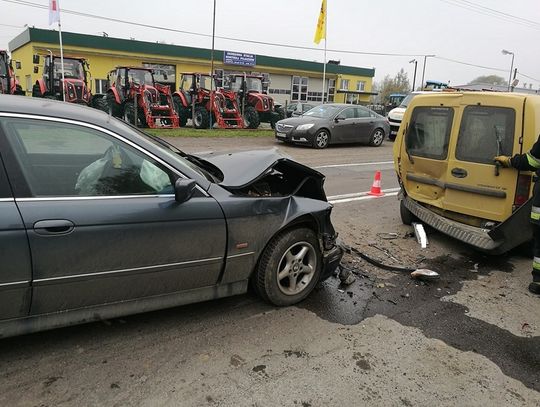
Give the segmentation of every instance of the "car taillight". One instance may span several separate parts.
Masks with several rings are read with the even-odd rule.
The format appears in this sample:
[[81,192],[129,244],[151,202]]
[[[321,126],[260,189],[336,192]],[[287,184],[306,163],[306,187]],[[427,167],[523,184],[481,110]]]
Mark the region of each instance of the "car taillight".
[[520,206],[524,204],[529,198],[531,182],[531,175],[524,174],[520,174],[518,177],[516,192],[514,202],[514,206]]

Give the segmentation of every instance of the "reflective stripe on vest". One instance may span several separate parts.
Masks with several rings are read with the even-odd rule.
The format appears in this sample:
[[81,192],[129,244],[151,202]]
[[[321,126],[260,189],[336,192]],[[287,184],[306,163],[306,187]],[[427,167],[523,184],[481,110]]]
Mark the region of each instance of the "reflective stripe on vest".
[[531,219],[536,221],[540,220],[540,207],[532,206],[531,211]]
[[536,270],[540,270],[540,257],[534,257],[533,262],[533,269]]
[[540,160],[536,158],[529,153],[526,153],[528,164],[532,167],[536,169],[540,169]]

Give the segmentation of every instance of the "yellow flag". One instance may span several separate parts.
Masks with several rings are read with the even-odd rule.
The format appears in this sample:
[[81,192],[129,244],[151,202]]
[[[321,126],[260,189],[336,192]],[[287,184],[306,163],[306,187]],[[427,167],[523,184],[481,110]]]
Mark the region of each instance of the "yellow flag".
[[315,43],[318,44],[320,43],[321,39],[326,39],[326,11],[327,9],[326,4],[326,0],[322,0],[322,3],[320,13],[317,24],[314,40]]

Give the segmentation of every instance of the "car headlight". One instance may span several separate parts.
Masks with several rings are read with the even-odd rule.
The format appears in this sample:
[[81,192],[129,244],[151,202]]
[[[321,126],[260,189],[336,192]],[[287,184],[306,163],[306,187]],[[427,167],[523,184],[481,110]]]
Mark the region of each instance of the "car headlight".
[[314,126],[313,122],[308,124],[304,124],[300,125],[295,130],[302,131],[308,130]]

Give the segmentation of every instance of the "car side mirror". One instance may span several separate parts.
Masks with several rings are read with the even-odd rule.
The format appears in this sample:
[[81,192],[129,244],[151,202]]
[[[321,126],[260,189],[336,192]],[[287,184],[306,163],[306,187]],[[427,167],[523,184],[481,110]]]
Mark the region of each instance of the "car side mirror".
[[176,202],[181,203],[188,201],[193,195],[197,185],[194,180],[179,178],[175,183],[175,198]]
[[336,116],[334,120],[336,123],[345,119],[343,116]]

